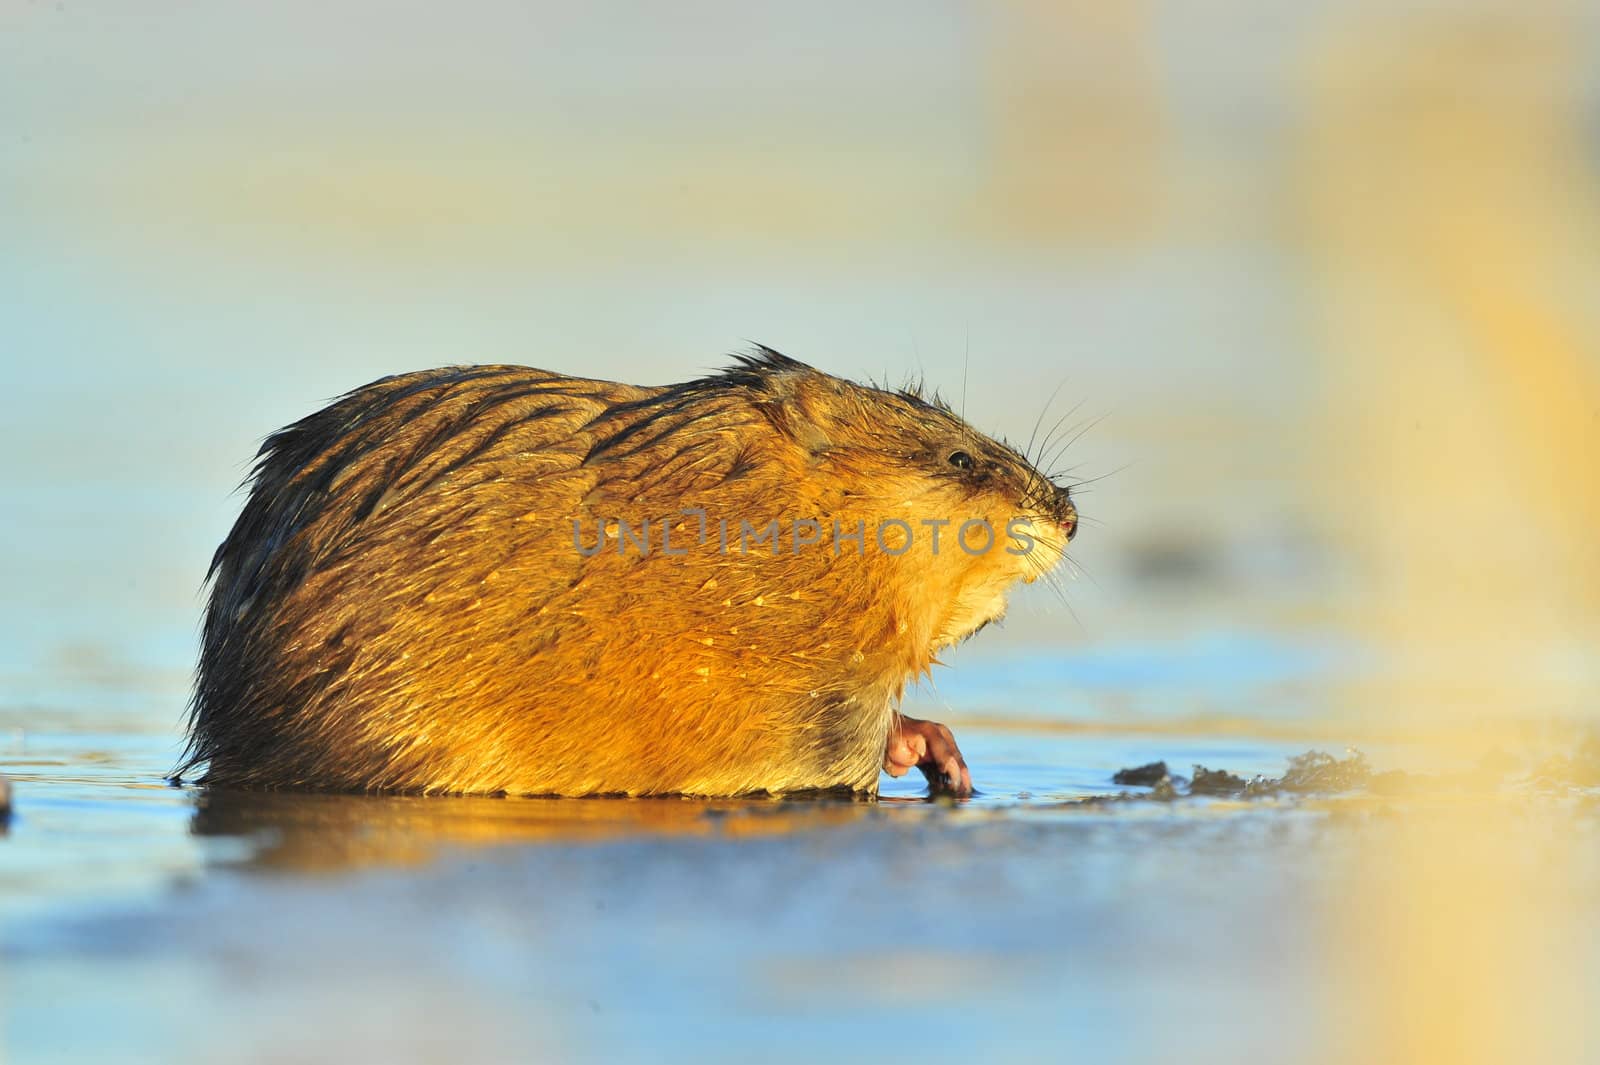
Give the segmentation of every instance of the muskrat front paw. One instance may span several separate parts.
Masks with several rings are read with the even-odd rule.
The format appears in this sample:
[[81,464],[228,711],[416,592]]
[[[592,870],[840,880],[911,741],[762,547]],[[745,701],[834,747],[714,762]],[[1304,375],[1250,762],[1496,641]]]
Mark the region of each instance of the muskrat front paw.
[[888,740],[883,769],[893,777],[903,776],[912,766],[920,769],[929,782],[930,794],[949,794],[960,797],[970,796],[972,792],[970,773],[949,728],[939,723],[898,715]]

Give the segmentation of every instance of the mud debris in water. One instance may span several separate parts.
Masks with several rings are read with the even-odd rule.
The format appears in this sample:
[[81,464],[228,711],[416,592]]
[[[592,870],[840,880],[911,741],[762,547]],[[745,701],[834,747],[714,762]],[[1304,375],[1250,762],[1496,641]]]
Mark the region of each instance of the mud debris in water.
[[1112,778],[1112,784],[1127,786],[1154,786],[1170,776],[1167,765],[1163,760],[1136,767],[1119,770]]
[[[1123,792],[1108,799],[1169,801],[1187,796],[1226,797],[1264,797],[1283,793],[1302,794],[1343,792],[1365,788],[1382,793],[1395,794],[1409,789],[1412,782],[1408,774],[1398,770],[1375,774],[1362,752],[1351,749],[1343,759],[1315,749],[1290,759],[1288,770],[1279,778],[1258,776],[1248,780],[1228,770],[1194,765],[1192,779],[1171,774],[1164,761],[1123,769],[1114,774],[1111,783],[1121,786],[1149,787],[1151,791],[1143,793]],[[1600,771],[1600,759],[1595,766]]]
[[1153,787],[1148,797],[1154,800],[1170,802],[1182,797],[1178,790],[1175,782],[1171,776],[1163,776]]
[[1291,759],[1289,769],[1277,783],[1278,790],[1303,793],[1310,792],[1334,792],[1351,790],[1364,786],[1373,775],[1363,752],[1350,749],[1345,759],[1338,759],[1320,751],[1311,751]]
[[1112,778],[1112,784],[1149,790],[1119,792],[1083,800],[1094,803],[1113,801],[1171,801],[1187,797],[1226,798],[1263,798],[1277,796],[1328,795],[1361,791],[1380,796],[1412,795],[1429,791],[1481,792],[1508,786],[1523,789],[1593,793],[1600,788],[1600,735],[1592,735],[1571,753],[1548,758],[1530,771],[1517,772],[1518,761],[1497,748],[1484,756],[1474,768],[1456,772],[1422,773],[1398,769],[1374,771],[1363,752],[1350,748],[1342,758],[1315,749],[1291,758],[1282,777],[1257,776],[1248,780],[1228,770],[1195,765],[1192,778],[1171,774],[1164,761],[1119,770]]
[[1232,795],[1244,792],[1248,786],[1247,782],[1242,778],[1225,770],[1213,770],[1197,764],[1193,768],[1193,775],[1189,791],[1193,795]]

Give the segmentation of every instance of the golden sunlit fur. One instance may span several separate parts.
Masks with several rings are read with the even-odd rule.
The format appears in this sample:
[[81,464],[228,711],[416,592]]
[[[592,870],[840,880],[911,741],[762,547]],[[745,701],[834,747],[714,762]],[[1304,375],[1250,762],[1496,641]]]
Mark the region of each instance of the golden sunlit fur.
[[[948,410],[913,395],[858,386],[764,350],[722,374],[680,385],[649,388],[571,378],[519,366],[455,368],[382,379],[277,434],[264,445],[247,505],[215,559],[186,768],[207,762],[207,784],[521,794],[732,794],[837,788],[874,792],[896,704],[907,681],[930,669],[936,653],[1001,615],[1008,586],[1051,569],[1075,521],[1068,497],[1010,449],[975,432]],[[996,535],[989,550],[970,555],[955,542],[960,524],[985,519]],[[778,545],[740,543],[741,522],[757,530],[779,522]],[[1014,518],[1031,519],[1032,550],[1005,535]],[[816,521],[820,542],[794,547],[795,521]],[[949,519],[936,554],[924,519]],[[835,548],[832,525],[866,535]],[[648,529],[649,551],[624,534]]]

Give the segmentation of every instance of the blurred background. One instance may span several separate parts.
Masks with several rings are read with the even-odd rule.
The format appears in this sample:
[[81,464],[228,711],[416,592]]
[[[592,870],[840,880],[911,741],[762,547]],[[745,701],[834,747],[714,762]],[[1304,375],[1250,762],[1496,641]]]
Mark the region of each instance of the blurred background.
[[[0,196],[5,204],[0,333],[13,384],[0,397],[5,521],[3,679],[12,692],[53,706],[97,679],[181,698],[205,564],[240,502],[231,493],[261,437],[346,389],[390,372],[454,362],[512,361],[644,383],[685,380],[757,340],[837,373],[895,383],[922,375],[986,430],[1024,441],[1037,418],[1083,433],[1060,458],[1086,485],[1072,618],[1043,592],[1024,597],[1017,620],[971,652],[1004,656],[1010,646],[1162,636],[1245,657],[1314,631],[1318,651],[1279,657],[1304,666],[1336,644],[1405,650],[1400,667],[1418,683],[1448,683],[1449,714],[1579,710],[1594,685],[1600,491],[1595,279],[1600,17],[1580,4],[1183,4],[579,5],[16,3],[0,15]],[[1393,710],[1323,692],[1311,713]],[[1205,712],[1256,712],[1222,688]]]
[[[1600,9],[1573,2],[1176,2],[472,4],[2,0],[0,13],[0,499],[0,712],[17,737],[40,727],[150,736],[175,754],[207,563],[241,502],[232,492],[262,437],[341,392],[384,374],[446,363],[507,361],[648,384],[691,378],[757,340],[843,376],[935,385],[981,429],[1025,442],[1034,424],[1059,425],[1085,519],[1065,600],[1027,588],[1005,627],[965,647],[915,704],[932,716],[1066,730],[1150,729],[1403,749],[1407,767],[1574,750],[1600,709]],[[1324,915],[1335,945],[1352,926],[1391,928],[1410,969],[1352,953],[1350,1008],[1421,1061],[1581,1055],[1570,1024],[1532,1024],[1514,989],[1531,986],[1545,1011],[1596,985],[1593,958],[1546,970],[1573,906],[1592,906],[1552,833],[1538,894],[1473,841],[1504,814],[1426,821],[1363,853],[1389,887]],[[1448,972],[1462,974],[1429,1008],[1416,994]]]

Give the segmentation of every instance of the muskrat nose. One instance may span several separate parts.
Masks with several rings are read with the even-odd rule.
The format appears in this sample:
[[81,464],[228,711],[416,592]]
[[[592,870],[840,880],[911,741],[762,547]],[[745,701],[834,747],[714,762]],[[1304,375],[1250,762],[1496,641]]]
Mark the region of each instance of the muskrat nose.
[[1069,498],[1064,500],[1063,504],[1059,513],[1059,522],[1069,542],[1075,534],[1078,522],[1078,514],[1074,504]]

